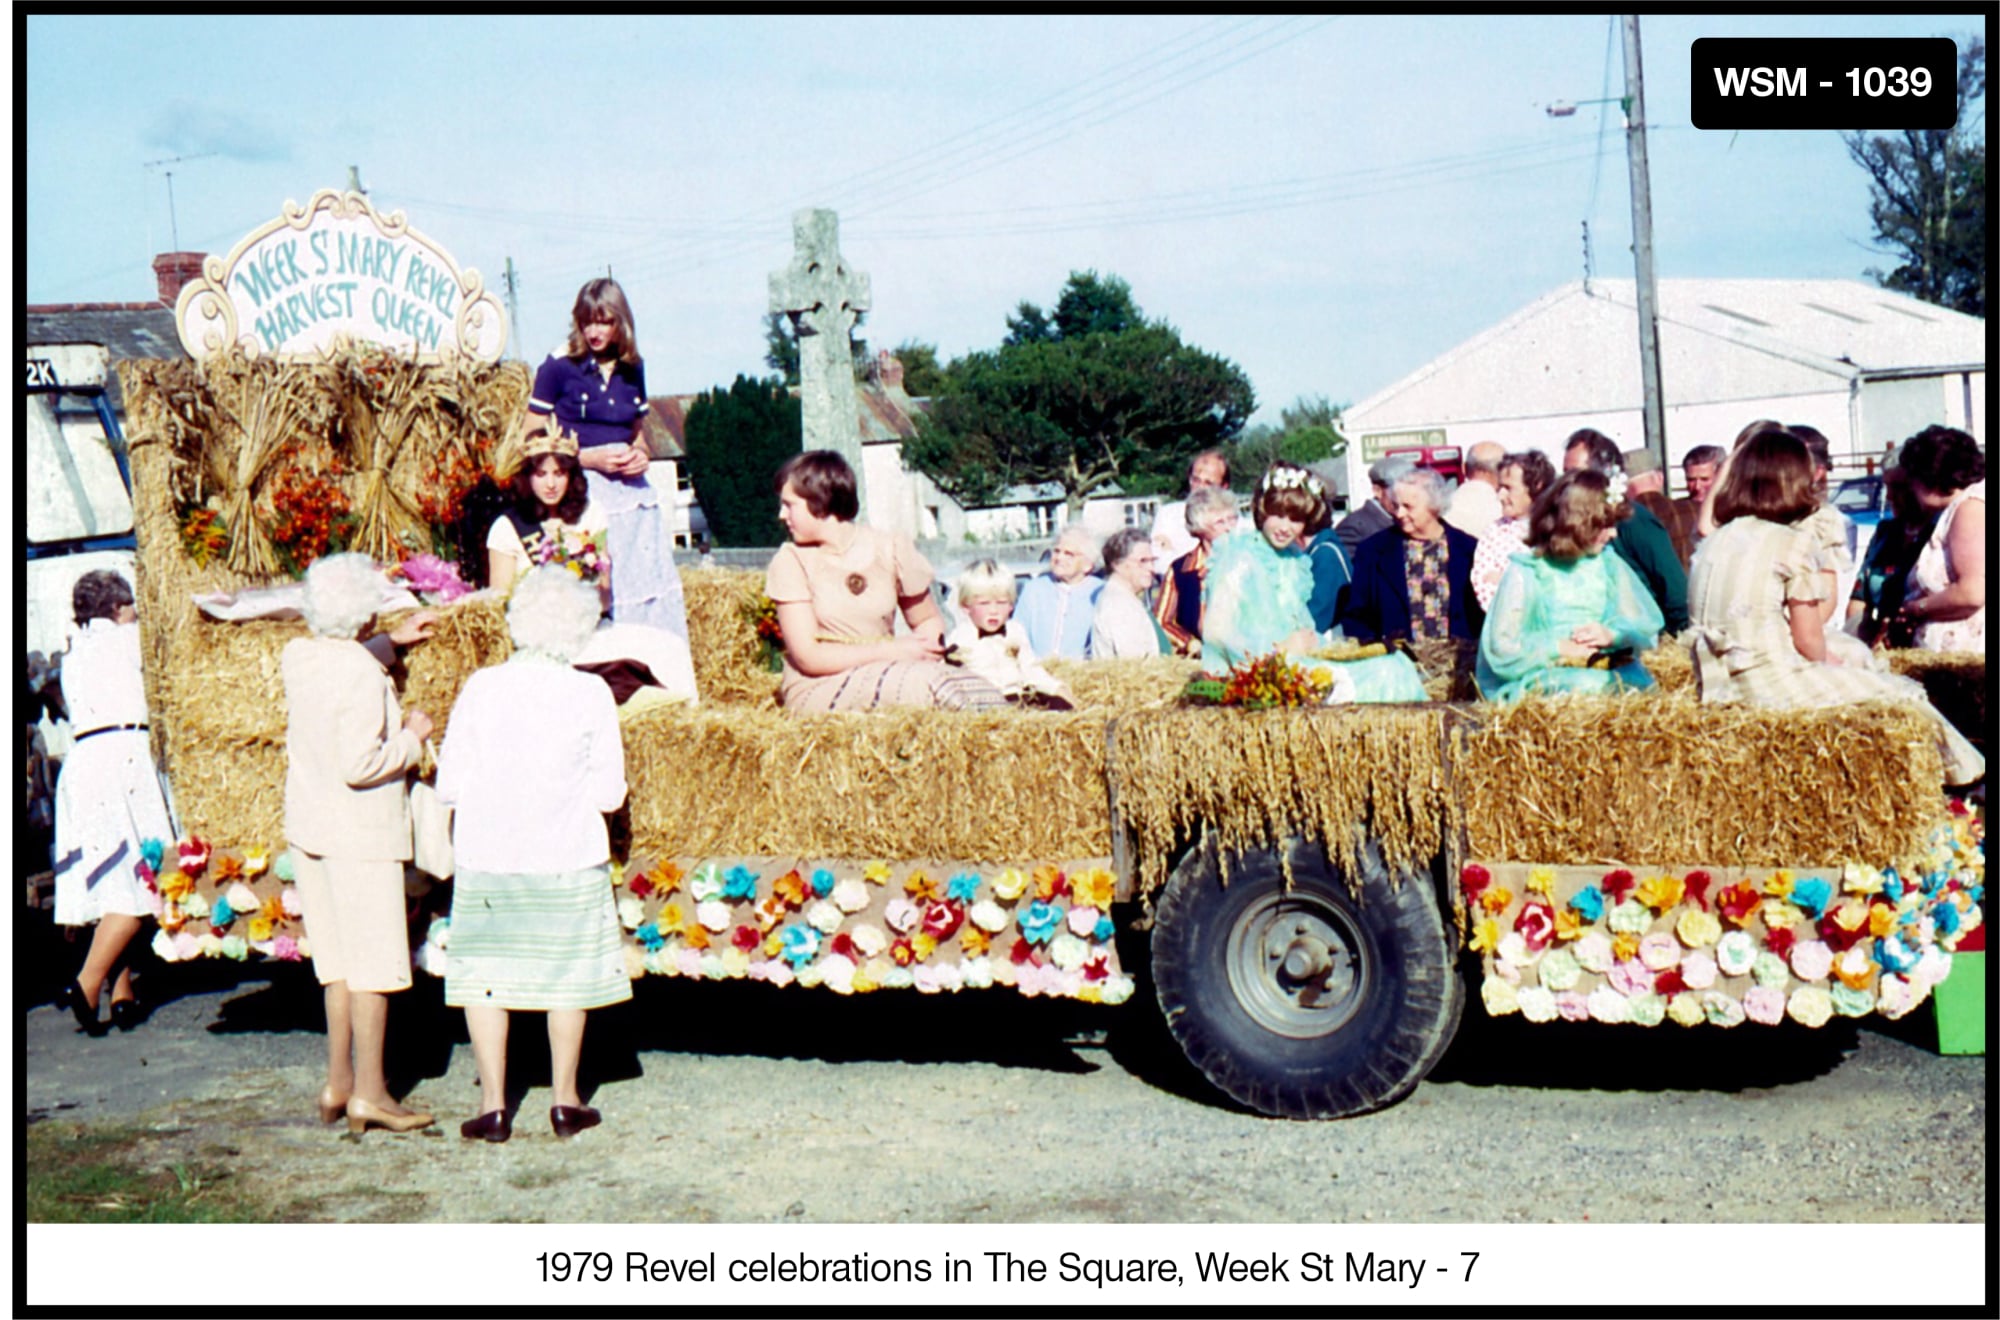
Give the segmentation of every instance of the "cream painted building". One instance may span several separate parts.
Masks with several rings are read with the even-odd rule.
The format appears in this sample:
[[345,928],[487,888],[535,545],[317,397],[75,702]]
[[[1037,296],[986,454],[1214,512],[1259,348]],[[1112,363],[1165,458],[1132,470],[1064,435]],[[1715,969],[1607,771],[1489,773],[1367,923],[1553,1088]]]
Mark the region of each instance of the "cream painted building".
[[[1699,444],[1728,444],[1744,424],[1759,418],[1814,425],[1829,437],[1837,469],[1864,469],[1891,444],[1934,422],[1961,428],[1985,443],[1987,334],[1985,321],[1853,280],[1671,279],[1659,281],[1658,322],[1668,453],[1678,493],[1680,457]],[[1634,282],[1595,279],[1563,286],[1345,411],[1350,489],[1367,490],[1366,466],[1389,451],[1420,446],[1465,448],[1490,439],[1513,451],[1536,447],[1558,459],[1566,435],[1585,425],[1603,431],[1629,450],[1644,443]]]

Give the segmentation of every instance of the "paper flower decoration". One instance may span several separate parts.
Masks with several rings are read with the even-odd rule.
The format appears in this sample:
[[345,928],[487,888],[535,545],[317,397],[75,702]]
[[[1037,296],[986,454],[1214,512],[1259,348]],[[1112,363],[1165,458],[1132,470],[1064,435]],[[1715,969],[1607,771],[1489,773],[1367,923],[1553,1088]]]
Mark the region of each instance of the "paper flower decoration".
[[1783,1019],[1787,999],[1782,990],[1768,985],[1757,985],[1745,993],[1742,1003],[1744,1013],[1752,1021],[1765,1025],[1775,1025]]
[[921,913],[916,904],[906,897],[891,898],[884,910],[883,918],[888,927],[900,934],[906,934],[916,927],[921,918]]
[[695,917],[702,927],[712,934],[719,934],[731,925],[731,913],[728,905],[720,900],[700,903],[695,910]]
[[834,903],[826,901],[815,901],[805,911],[805,919],[809,926],[820,933],[829,935],[840,928],[846,917]]
[[991,886],[994,896],[1001,901],[1010,903],[1019,899],[1027,890],[1029,883],[1029,877],[1017,868],[1003,871],[993,879]]
[[859,880],[849,879],[834,884],[831,893],[831,901],[841,912],[851,914],[864,910],[870,904],[870,897],[865,883]]
[[951,901],[964,905],[970,905],[975,901],[980,880],[976,873],[964,872],[952,877],[947,886],[946,897]]
[[1516,1000],[1521,1013],[1529,1022],[1543,1023],[1555,1020],[1557,1011],[1554,992],[1543,986],[1521,987],[1516,993]]
[[1758,952],[1752,937],[1745,931],[1737,930],[1725,934],[1717,944],[1716,961],[1721,971],[1728,976],[1740,976],[1750,971]]

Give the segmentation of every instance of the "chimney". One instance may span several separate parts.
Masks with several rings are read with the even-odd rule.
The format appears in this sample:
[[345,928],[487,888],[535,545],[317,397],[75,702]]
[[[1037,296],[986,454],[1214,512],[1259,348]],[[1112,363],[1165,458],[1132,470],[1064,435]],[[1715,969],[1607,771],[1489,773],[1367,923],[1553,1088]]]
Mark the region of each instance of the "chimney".
[[877,377],[884,390],[895,390],[899,391],[903,389],[904,368],[899,359],[890,350],[879,350],[877,360]]
[[152,264],[156,274],[159,300],[168,307],[175,306],[181,290],[188,283],[200,277],[206,254],[198,252],[173,252],[156,255]]

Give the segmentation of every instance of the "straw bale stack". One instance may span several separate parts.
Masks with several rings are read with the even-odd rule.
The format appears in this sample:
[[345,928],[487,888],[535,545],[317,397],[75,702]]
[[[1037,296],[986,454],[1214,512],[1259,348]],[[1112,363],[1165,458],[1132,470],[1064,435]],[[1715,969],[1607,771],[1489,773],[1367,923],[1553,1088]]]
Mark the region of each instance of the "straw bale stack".
[[1884,703],[1816,710],[1769,710],[1733,705],[1703,705],[1684,695],[1631,694],[1604,698],[1530,698],[1509,706],[1478,706],[1454,735],[1453,768],[1468,831],[1467,856],[1491,861],[1624,865],[1833,866],[1852,860],[1882,863],[1919,855],[1930,827],[1942,819],[1942,764],[1929,720],[1907,707]]
[[[780,712],[751,618],[762,574],[711,568],[683,574],[701,706],[628,709],[622,716],[631,786],[630,839],[633,856],[764,855],[894,860],[922,856],[1008,864],[1110,854],[1113,807],[1134,848],[1141,893],[1161,884],[1167,863],[1202,830],[1224,850],[1272,844],[1301,831],[1350,863],[1365,831],[1393,866],[1422,865],[1462,835],[1470,858],[1543,864],[1809,866],[1910,857],[1938,815],[1939,757],[1923,717],[1893,705],[1779,713],[1696,703],[1682,647],[1649,654],[1659,694],[1527,701],[1508,707],[1431,705],[1252,712],[1178,706],[1195,664],[1177,659],[1051,665],[1077,698],[1074,712],[883,712],[805,717]],[[281,844],[284,716],[279,661],[300,623],[214,624],[194,610],[191,593],[249,585],[253,577],[222,563],[199,568],[182,552],[178,511],[208,477],[200,446],[213,386],[189,364],[125,363],[139,551],[138,587],[156,737],[188,828],[222,848]],[[435,637],[405,655],[404,702],[445,721],[466,678],[509,654],[501,604],[489,596],[442,609]],[[442,455],[468,433],[518,415],[525,377],[494,368],[485,377],[432,391],[458,401],[407,420],[393,464]],[[1984,659],[1902,654],[1891,665],[1919,679],[1954,719],[1985,721]]]

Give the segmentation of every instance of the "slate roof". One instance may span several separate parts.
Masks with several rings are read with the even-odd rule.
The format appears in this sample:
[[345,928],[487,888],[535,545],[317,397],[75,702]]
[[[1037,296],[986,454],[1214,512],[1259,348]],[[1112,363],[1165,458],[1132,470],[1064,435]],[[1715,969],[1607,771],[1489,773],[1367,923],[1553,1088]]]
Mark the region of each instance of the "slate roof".
[[[156,301],[144,303],[80,303],[33,305],[26,307],[25,344],[77,343],[102,345],[108,349],[113,364],[126,359],[179,359],[187,357],[180,342],[173,308]],[[113,407],[122,413],[122,397],[114,370],[107,395]]]

